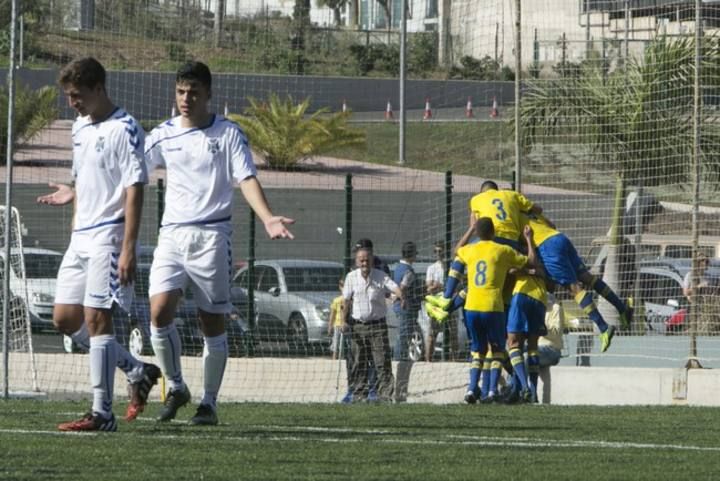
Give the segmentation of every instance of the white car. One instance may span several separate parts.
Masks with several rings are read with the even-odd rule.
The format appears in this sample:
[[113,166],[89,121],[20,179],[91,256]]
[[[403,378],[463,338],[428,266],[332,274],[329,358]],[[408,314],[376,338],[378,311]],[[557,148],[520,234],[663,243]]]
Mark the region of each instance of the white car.
[[[256,314],[257,332],[260,338],[271,338],[287,340],[293,348],[301,348],[310,343],[328,344],[330,340],[327,331],[331,301],[340,294],[338,287],[339,282],[344,276],[344,267],[342,263],[323,261],[293,259],[257,260],[254,265],[254,277],[253,281]],[[240,289],[246,296],[250,280],[248,267],[244,266],[234,275],[232,290],[236,291]]]
[[[31,327],[35,330],[53,329],[52,316],[56,285],[56,276],[63,257],[62,253],[52,250],[37,248],[23,248],[21,256],[19,250],[15,249],[11,250],[10,290],[15,298],[19,299],[29,307],[29,314],[31,322]],[[0,266],[4,271],[5,252],[0,252]]]

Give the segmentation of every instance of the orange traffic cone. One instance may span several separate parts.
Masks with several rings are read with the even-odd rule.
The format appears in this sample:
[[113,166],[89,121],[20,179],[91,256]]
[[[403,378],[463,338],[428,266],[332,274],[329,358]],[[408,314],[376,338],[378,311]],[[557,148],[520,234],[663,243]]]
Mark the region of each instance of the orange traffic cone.
[[474,116],[471,97],[468,97],[465,113],[466,118],[474,118]]
[[426,96],[425,108],[423,116],[423,120],[428,120],[432,118],[432,113],[430,103],[430,98]]
[[385,114],[384,116],[385,120],[392,120],[395,118],[394,117],[390,100],[388,98]]
[[493,97],[493,101],[490,113],[490,117],[492,118],[496,118],[499,116],[499,112],[497,104],[496,97]]

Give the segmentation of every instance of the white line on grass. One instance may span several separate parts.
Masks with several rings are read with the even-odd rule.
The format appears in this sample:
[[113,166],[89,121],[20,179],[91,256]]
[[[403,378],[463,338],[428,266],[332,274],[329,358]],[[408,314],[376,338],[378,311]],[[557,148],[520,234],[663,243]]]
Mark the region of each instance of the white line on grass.
[[[146,437],[154,439],[173,440],[184,439],[213,440],[217,442],[229,441],[244,442],[300,442],[345,443],[349,444],[369,441],[386,444],[431,446],[446,445],[456,446],[461,445],[468,446],[538,448],[589,448],[658,450],[681,451],[720,452],[720,447],[712,447],[676,444],[664,444],[583,440],[567,441],[527,438],[444,435],[445,439],[432,440],[428,439],[372,438],[371,439],[330,437],[318,438],[302,436],[267,436],[252,434],[245,436],[225,436],[221,433],[213,433],[209,431],[202,433],[196,428],[189,428],[185,435],[150,433]],[[145,433],[133,432],[129,433],[65,432],[42,430],[14,429],[0,429],[1,434],[34,435],[112,435],[144,436]],[[325,428],[319,427],[263,426],[265,428],[292,430],[311,433],[335,431],[360,435],[399,434],[385,431]]]

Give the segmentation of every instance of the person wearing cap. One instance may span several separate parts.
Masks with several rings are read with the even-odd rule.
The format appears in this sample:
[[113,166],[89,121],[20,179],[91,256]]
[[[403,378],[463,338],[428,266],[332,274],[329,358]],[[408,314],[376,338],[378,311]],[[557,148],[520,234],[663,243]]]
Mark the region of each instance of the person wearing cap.
[[[342,293],[345,300],[344,315],[350,330],[353,358],[350,387],[352,394],[352,403],[367,399],[370,392],[374,390],[377,394],[377,399],[382,402],[391,402],[394,390],[394,379],[390,354],[386,316],[387,308],[385,300],[386,294],[393,294],[403,301],[403,293],[399,287],[386,273],[373,267],[373,256],[369,247],[361,247],[356,250],[355,256],[356,268],[346,275]],[[371,358],[377,371],[376,379],[369,381],[368,376],[368,363]]]

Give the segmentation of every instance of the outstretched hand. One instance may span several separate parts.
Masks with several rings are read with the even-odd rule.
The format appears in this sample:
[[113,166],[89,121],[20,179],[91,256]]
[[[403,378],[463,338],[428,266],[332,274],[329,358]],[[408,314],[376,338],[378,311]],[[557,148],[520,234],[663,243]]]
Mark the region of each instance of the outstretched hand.
[[64,184],[58,184],[50,182],[48,186],[57,190],[52,193],[37,197],[37,203],[58,206],[69,204],[75,199],[75,193],[71,186]]
[[294,219],[281,216],[272,216],[264,222],[265,228],[268,235],[271,239],[285,238],[294,239],[293,235],[286,227],[286,225],[291,225],[295,223]]

